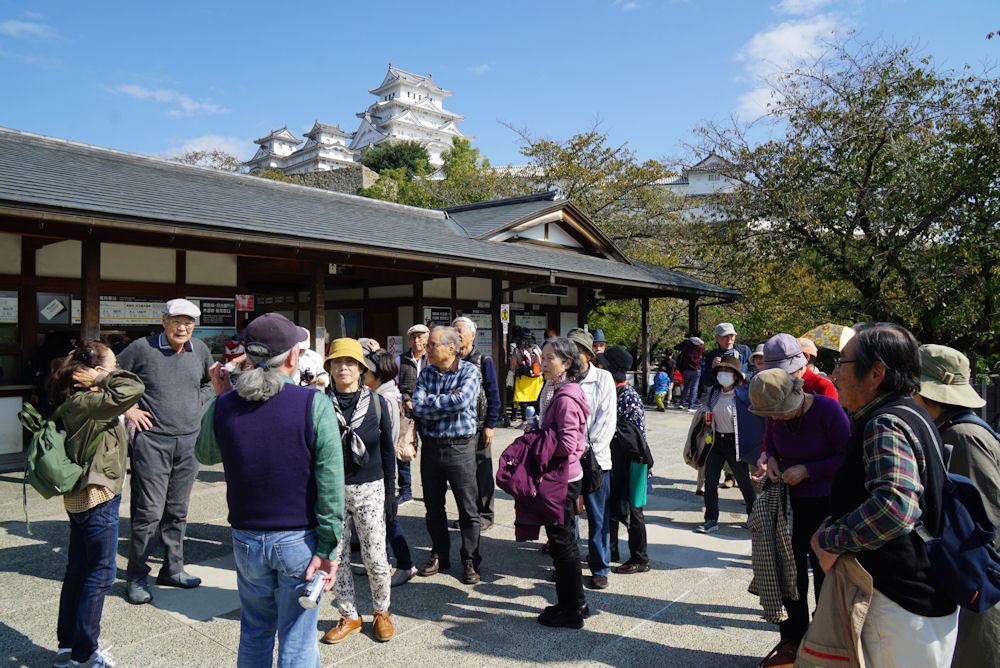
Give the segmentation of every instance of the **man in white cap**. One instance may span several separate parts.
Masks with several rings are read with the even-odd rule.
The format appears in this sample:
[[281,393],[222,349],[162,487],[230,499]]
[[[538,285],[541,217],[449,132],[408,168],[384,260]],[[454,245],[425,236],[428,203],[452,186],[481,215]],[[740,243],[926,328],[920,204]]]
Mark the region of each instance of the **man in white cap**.
[[293,378],[295,384],[310,387],[324,393],[330,381],[329,373],[324,369],[324,357],[310,348],[310,333],[305,327],[298,327],[306,338],[298,343],[299,360],[297,372]]
[[146,580],[150,570],[146,562],[157,541],[163,543],[164,559],[157,578],[157,585],[187,588],[197,587],[201,580],[184,572],[183,543],[189,499],[198,469],[194,450],[204,406],[215,396],[209,371],[214,359],[202,340],[192,338],[196,319],[202,315],[198,307],[187,299],[174,299],[166,302],[162,318],[163,332],[133,341],[118,357],[119,367],[136,373],[147,387],[138,404],[127,411],[124,416],[135,428],[136,432],[131,451],[131,529],[127,573],[126,599],[133,604],[147,603],[153,599]]
[[727,356],[735,356],[740,362],[740,371],[746,378],[751,352],[750,348],[743,344],[736,344],[737,334],[733,324],[728,322],[721,322],[715,326],[714,334],[717,344],[716,348],[706,353],[703,364],[700,382],[700,394],[707,394],[711,388],[714,377],[714,368],[718,365],[720,357]]

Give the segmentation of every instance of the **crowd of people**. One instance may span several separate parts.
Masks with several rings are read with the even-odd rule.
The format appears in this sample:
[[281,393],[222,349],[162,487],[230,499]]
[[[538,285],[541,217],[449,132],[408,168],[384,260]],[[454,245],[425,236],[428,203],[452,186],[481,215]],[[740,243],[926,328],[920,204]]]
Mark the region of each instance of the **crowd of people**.
[[[458,578],[471,587],[482,581],[480,536],[494,525],[493,439],[502,410],[496,364],[475,348],[476,322],[460,316],[449,326],[411,326],[408,351],[396,357],[370,339],[333,339],[325,357],[309,349],[309,332],[275,312],[255,318],[241,334],[239,352],[222,365],[192,333],[199,309],[184,298],[166,303],[162,332],[135,341],[118,353],[99,341],[84,340],[55,363],[46,387],[67,431],[69,456],[85,468],[79,484],[63,497],[72,530],[57,626],[56,667],[115,665],[98,641],[103,600],[114,580],[119,504],[131,456],[131,524],[125,598],[135,606],[151,602],[148,559],[158,543],[164,547],[158,585],[192,589],[201,581],[185,571],[183,548],[188,503],[198,465],[223,465],[241,612],[239,666],[271,665],[276,638],[279,666],[319,666],[316,591],[330,591],[341,617],[321,642],[342,643],[364,626],[355,601],[355,573],[368,576],[373,638],[384,643],[392,638],[391,591],[415,576],[429,578],[454,567],[445,496],[450,489],[458,510]],[[658,411],[672,404],[691,411],[709,442],[698,473],[706,510],[699,534],[719,531],[718,488],[725,469],[742,494],[754,548],[754,589],[781,639],[760,666],[789,665],[810,650],[809,634],[820,624],[837,625],[836,614],[819,610],[812,622],[808,600],[810,573],[816,602],[827,580],[859,567],[870,573],[872,593],[859,625],[848,650],[872,666],[1000,666],[1000,612],[963,613],[940,591],[916,527],[939,531],[944,467],[967,476],[978,486],[994,523],[1000,521],[1000,439],[967,415],[984,403],[971,386],[968,359],[947,346],[919,345],[907,329],[886,323],[862,324],[840,352],[834,383],[814,366],[818,351],[813,342],[778,333],[754,350],[737,342],[732,323],[715,327],[716,349],[691,336],[658,366],[652,389]],[[539,624],[580,629],[591,612],[584,590],[607,588],[609,577],[650,571],[644,509],[654,459],[646,439],[645,403],[627,378],[635,359],[623,346],[609,345],[600,331],[575,330],[537,342],[528,330],[515,332],[507,363],[524,434],[514,442],[533,462],[512,474],[531,477],[532,493],[515,497],[515,538],[529,541],[545,530],[557,602],[537,614]],[[418,567],[396,513],[413,499],[411,464],[417,451],[430,556]],[[764,576],[787,543],[787,583]],[[580,563],[578,517],[587,518],[587,580]],[[619,559],[620,525],[627,527],[628,559]],[[356,537],[363,566],[351,567],[351,537]],[[98,443],[92,460],[84,452]]]

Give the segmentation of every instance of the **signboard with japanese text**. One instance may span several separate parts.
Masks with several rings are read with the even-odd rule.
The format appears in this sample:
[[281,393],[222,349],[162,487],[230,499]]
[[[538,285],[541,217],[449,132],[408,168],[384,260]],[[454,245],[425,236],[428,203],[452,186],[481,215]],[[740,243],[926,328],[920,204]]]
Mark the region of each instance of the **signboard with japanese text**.
[[188,298],[194,303],[198,305],[201,311],[201,316],[198,320],[197,327],[210,327],[235,328],[236,305],[234,299],[204,298]]
[[14,291],[0,291],[0,324],[18,324],[18,292]]

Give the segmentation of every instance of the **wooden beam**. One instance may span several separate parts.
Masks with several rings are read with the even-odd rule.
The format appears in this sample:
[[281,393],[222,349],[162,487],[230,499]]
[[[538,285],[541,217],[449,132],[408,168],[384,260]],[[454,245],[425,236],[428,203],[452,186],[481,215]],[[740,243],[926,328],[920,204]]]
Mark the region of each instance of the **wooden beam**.
[[98,339],[100,335],[100,260],[101,253],[100,241],[93,239],[83,239],[82,244],[81,308],[81,339]]

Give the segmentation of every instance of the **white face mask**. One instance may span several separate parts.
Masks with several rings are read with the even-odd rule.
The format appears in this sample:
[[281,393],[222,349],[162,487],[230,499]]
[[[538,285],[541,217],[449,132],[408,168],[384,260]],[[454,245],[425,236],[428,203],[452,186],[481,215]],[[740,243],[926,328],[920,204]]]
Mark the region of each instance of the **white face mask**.
[[734,373],[730,372],[719,372],[716,376],[718,383],[723,387],[729,387],[735,383],[735,378]]

